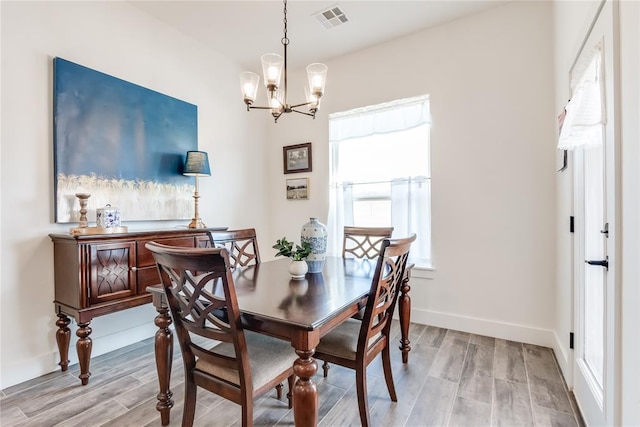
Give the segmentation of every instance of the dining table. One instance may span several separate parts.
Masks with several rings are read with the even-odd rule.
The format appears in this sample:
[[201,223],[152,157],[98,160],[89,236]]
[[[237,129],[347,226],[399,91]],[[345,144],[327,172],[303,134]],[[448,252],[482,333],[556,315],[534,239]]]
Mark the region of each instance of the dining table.
[[[291,261],[287,258],[279,258],[275,260],[233,269],[232,274],[244,328],[290,342],[298,357],[293,366],[293,371],[297,378],[293,391],[293,405],[295,426],[318,426],[318,397],[316,384],[313,379],[318,369],[317,361],[313,357],[315,349],[323,336],[357,313],[365,306],[375,270],[377,260],[347,258],[327,256],[321,273],[307,273],[303,279],[292,279],[288,268]],[[158,401],[156,407],[160,413],[162,426],[168,425],[173,404],[170,381],[173,351],[173,333],[170,327],[172,321],[162,285],[147,287],[152,296],[152,301],[158,313],[154,321],[158,329],[155,335],[155,355],[159,386]],[[410,350],[408,337],[409,291],[408,283],[402,283],[399,305],[400,312],[405,318],[401,320],[401,348],[405,364],[405,355]],[[405,282],[410,278],[406,273]]]

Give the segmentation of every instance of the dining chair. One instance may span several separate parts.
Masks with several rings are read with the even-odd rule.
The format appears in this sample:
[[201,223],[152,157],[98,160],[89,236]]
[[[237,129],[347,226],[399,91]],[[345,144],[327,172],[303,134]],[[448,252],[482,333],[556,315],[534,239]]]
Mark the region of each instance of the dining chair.
[[391,238],[394,227],[363,227],[345,226],[343,233],[343,240],[342,257],[348,257],[374,259],[378,257],[380,250],[382,241],[386,238]]
[[297,357],[288,342],[249,331],[243,330],[231,269],[230,256],[226,248],[185,248],[173,247],[151,242],[144,246],[152,253],[160,274],[182,353],[185,376],[185,390],[182,426],[188,427],[193,425],[195,415],[197,388],[201,387],[242,406],[242,427],[253,426],[253,400],[287,379],[289,386],[289,408],[292,407],[292,392],[294,379],[293,364]]
[[322,338],[315,351],[314,357],[323,361],[333,363],[355,370],[357,395],[361,424],[365,427],[370,425],[368,406],[366,374],[366,367],[381,353],[385,380],[391,400],[397,402],[397,397],[392,375],[389,347],[391,322],[404,274],[411,245],[417,238],[414,233],[410,237],[395,239],[383,239],[363,318],[362,320],[350,318]]
[[[253,227],[245,229],[217,231],[207,231],[209,238],[209,243],[211,247],[223,247],[227,249],[230,257],[231,267],[244,266],[259,264],[261,260],[258,247],[256,231]],[[283,385],[279,383],[276,387],[278,400],[282,399],[282,393]]]
[[[385,239],[391,238],[395,227],[363,227],[345,226],[343,232],[343,240],[342,257],[347,258],[370,259],[375,260],[378,256],[380,252],[382,243]],[[357,313],[353,317],[357,319],[362,319],[364,312],[364,308]],[[327,372],[329,368],[329,364],[325,362],[323,369]],[[371,266],[367,265],[368,269]]]
[[211,247],[223,247],[228,250],[232,268],[239,266],[245,266],[260,263],[260,257],[255,229],[251,228],[243,229],[223,231],[207,231],[210,241]]
[[[391,238],[394,227],[366,227],[344,226],[343,235],[342,258],[375,259],[379,256],[382,243],[385,239]],[[327,377],[330,366],[329,361],[324,361],[322,366],[325,378]],[[364,317],[364,308],[352,317],[360,320]]]

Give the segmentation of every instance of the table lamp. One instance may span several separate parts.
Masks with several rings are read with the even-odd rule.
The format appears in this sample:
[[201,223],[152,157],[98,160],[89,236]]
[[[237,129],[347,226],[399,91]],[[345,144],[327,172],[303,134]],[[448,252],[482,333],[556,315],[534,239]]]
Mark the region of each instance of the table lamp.
[[206,225],[202,221],[199,215],[198,205],[200,196],[198,190],[198,178],[201,176],[211,176],[207,153],[200,151],[188,151],[186,157],[184,168],[183,175],[188,176],[195,176],[195,192],[193,196],[194,200],[194,216],[188,227],[196,229],[199,228],[206,228]]

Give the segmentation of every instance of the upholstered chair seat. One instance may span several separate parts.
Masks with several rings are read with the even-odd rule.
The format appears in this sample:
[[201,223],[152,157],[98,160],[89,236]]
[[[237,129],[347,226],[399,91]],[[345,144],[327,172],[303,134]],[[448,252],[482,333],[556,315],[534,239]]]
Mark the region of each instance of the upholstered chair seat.
[[[253,389],[260,389],[278,375],[292,366],[297,357],[289,342],[273,339],[267,336],[248,331],[244,331],[251,370]],[[209,363],[206,359],[198,359],[196,363],[196,369],[233,384],[240,385],[240,378],[237,370]],[[235,351],[232,343],[221,343],[208,350],[214,353],[229,357],[235,357]]]
[[[323,338],[316,349],[317,352],[341,358],[355,361],[357,356],[358,346],[358,340],[362,323],[360,319],[349,319],[336,328],[328,335]],[[371,337],[372,342],[378,339],[379,333]]]

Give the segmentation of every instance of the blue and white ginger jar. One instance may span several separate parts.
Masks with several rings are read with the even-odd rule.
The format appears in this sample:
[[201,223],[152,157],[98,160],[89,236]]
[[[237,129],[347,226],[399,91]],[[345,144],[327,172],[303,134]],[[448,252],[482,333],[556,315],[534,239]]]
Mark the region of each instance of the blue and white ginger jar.
[[304,224],[301,231],[301,242],[308,242],[312,249],[312,253],[307,257],[308,271],[310,273],[318,273],[322,272],[326,256],[327,248],[327,227],[323,224],[319,222],[317,217],[312,217],[309,222]]

